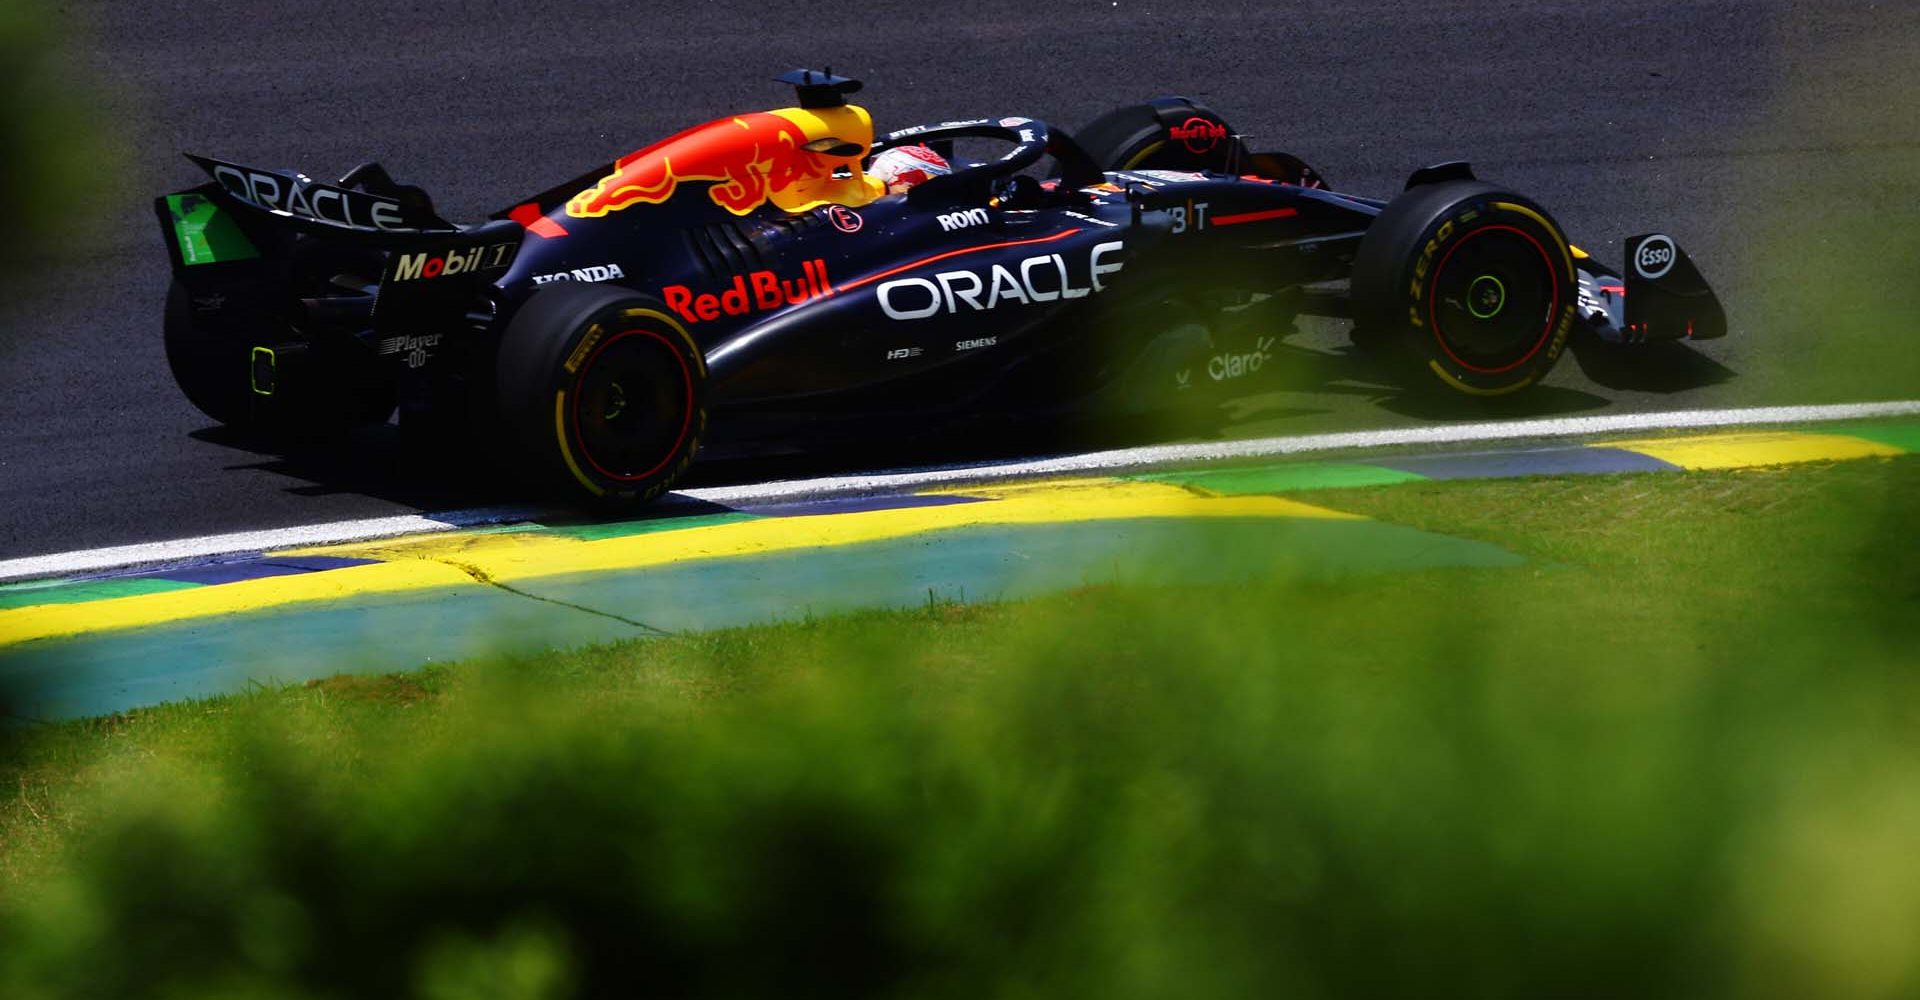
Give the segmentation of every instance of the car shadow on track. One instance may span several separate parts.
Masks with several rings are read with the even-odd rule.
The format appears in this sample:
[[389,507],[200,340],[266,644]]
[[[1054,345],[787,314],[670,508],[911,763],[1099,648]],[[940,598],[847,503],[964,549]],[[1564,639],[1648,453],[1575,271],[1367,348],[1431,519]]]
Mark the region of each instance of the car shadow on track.
[[[1356,397],[1388,412],[1425,422],[1473,422],[1557,416],[1607,408],[1613,401],[1589,391],[1549,383],[1507,397],[1476,398],[1446,391],[1418,368],[1348,346],[1324,350],[1283,342],[1275,345],[1263,377],[1225,394],[1195,398],[1191,404],[1125,415],[989,417],[938,430],[878,437],[869,434],[812,440],[777,454],[708,449],[678,486],[700,488],[936,466],[964,466],[1181,441],[1202,441],[1291,433],[1290,428],[1323,430],[1327,409],[1314,396]],[[502,448],[486,444],[428,443],[385,424],[318,446],[289,453],[216,426],[192,432],[194,438],[250,454],[254,458],[227,466],[228,471],[255,470],[300,480],[286,491],[303,497],[355,493],[428,512],[504,506],[551,510],[567,506],[533,482]],[[1572,351],[1582,374],[1598,387],[1622,391],[1669,393],[1728,380],[1736,373],[1685,344],[1658,344],[1624,349],[1578,337]],[[641,518],[699,513],[702,503],[684,496],[647,507]],[[565,519],[591,521],[594,515],[583,513]]]
[[211,427],[191,432],[193,438],[254,456],[225,467],[224,472],[257,471],[302,481],[284,489],[292,495],[317,497],[339,494],[363,495],[429,512],[488,506],[534,504],[542,498],[497,452],[491,455],[481,448],[441,446],[428,447],[401,434],[398,427],[390,424],[358,429],[343,438],[307,444],[296,449],[264,443],[224,427]]
[[1737,373],[1704,354],[1691,344],[1679,340],[1631,346],[1609,345],[1588,333],[1574,337],[1570,352],[1582,373],[1597,385],[1610,390],[1671,394],[1725,382],[1735,377]]
[[[1305,392],[1367,395],[1382,410],[1425,421],[1441,422],[1498,420],[1561,416],[1610,407],[1615,401],[1584,388],[1541,383],[1507,396],[1477,397],[1446,390],[1427,372],[1404,356],[1383,356],[1348,345],[1328,351],[1282,344],[1278,367],[1287,373],[1280,387]],[[1631,346],[1609,345],[1583,329],[1571,339],[1568,352],[1581,375],[1595,386],[1609,391],[1669,394],[1684,392],[1732,380],[1738,374],[1685,342],[1664,342]]]
[[[247,455],[223,467],[226,473],[261,472],[296,481],[283,490],[297,496],[362,495],[424,511],[449,511],[502,506],[564,511],[570,504],[528,477],[504,448],[447,443],[424,444],[389,425],[359,429],[346,437],[289,450],[216,426],[190,432],[193,438]],[[963,466],[1154,443],[1180,437],[1212,436],[1220,420],[1186,420],[1158,416],[1090,422],[979,421],[943,430],[882,438],[823,438],[772,454],[722,447],[706,450],[676,487],[686,489],[888,471],[931,466]],[[671,497],[620,520],[698,513],[691,498]],[[591,521],[594,515],[584,511],[565,520]]]
[[1510,396],[1476,397],[1445,389],[1429,374],[1403,357],[1385,357],[1351,346],[1326,351],[1283,344],[1276,352],[1278,367],[1287,374],[1277,379],[1276,389],[1361,396],[1382,410],[1423,421],[1438,422],[1502,420],[1557,416],[1604,408],[1612,401],[1593,393],[1555,385],[1537,385]]
[[[1104,418],[982,419],[940,429],[882,437],[841,435],[812,438],[772,454],[723,445],[704,451],[675,489],[692,489],[936,467],[962,467],[1164,443],[1230,437],[1236,411],[1229,406],[1200,410],[1166,410]],[[362,495],[423,511],[454,511],[495,507],[519,507],[557,513],[555,523],[587,523],[597,519],[590,510],[569,510],[571,503],[530,480],[504,448],[453,444],[426,445],[389,425],[360,429],[346,437],[287,451],[217,426],[190,432],[195,439],[238,451],[248,457],[223,466],[225,473],[261,472],[297,481],[283,490],[295,496]],[[623,521],[702,513],[701,501],[671,495],[638,511],[617,515]],[[1313,415],[1323,411],[1272,404],[1257,407],[1261,418]]]

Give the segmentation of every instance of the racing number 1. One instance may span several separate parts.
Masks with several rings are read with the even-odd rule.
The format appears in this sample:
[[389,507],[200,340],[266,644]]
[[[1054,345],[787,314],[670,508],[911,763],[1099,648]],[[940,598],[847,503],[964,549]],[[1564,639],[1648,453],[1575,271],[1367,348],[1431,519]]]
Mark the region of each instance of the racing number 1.
[[1173,206],[1169,210],[1173,220],[1171,234],[1181,234],[1187,231],[1190,217],[1192,221],[1192,227],[1195,232],[1204,230],[1207,226],[1207,214],[1210,203],[1189,201],[1185,206]]

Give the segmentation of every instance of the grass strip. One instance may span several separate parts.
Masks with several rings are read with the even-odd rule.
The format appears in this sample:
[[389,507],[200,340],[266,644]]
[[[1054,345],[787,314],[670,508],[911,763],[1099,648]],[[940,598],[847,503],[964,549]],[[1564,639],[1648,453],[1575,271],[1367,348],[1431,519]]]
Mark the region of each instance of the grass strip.
[[524,996],[781,993],[1125,996],[1210,995],[1903,995],[1919,984],[1920,675],[1913,671],[1920,572],[1911,554],[1920,462],[1902,458],[1724,472],[1445,482],[1314,492],[1314,503],[1512,548],[1529,564],[1343,580],[1272,577],[1225,588],[1104,587],[1007,605],[923,607],[570,651],[171,706],[9,736],[0,809],[0,994],[250,993],[449,996],[490,984]]

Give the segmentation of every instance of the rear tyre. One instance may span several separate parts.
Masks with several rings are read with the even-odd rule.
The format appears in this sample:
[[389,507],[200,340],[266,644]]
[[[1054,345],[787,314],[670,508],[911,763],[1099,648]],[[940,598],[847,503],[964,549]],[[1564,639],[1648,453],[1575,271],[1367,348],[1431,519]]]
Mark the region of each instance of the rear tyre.
[[1390,203],[1364,235],[1351,276],[1357,343],[1404,344],[1424,369],[1458,392],[1493,397],[1517,391],[1543,378],[1564,351],[1575,319],[1575,275],[1571,252],[1560,229],[1540,206],[1514,193],[1479,181],[1456,181],[1415,187]]
[[1182,98],[1165,98],[1157,104],[1143,103],[1108,111],[1073,134],[1076,142],[1104,170],[1158,169],[1177,170],[1226,170],[1237,140],[1232,129],[1215,111]]
[[697,451],[706,426],[704,358],[683,325],[658,301],[615,286],[565,284],[537,291],[508,324],[501,344],[496,378],[503,419],[536,468],[554,485],[609,510],[630,508],[658,496],[683,474]]

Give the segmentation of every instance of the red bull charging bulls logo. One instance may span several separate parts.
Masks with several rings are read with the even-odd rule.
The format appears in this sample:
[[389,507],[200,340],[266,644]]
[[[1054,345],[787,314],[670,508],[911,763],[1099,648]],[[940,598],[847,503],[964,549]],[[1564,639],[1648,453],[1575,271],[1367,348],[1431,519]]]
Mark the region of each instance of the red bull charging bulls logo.
[[599,217],[638,203],[659,204],[670,199],[682,181],[712,181],[710,196],[714,203],[737,215],[746,215],[787,189],[828,176],[832,162],[803,148],[811,139],[801,125],[775,112],[743,115],[697,127],[617,160],[614,172],[567,202],[566,214],[579,218]]

